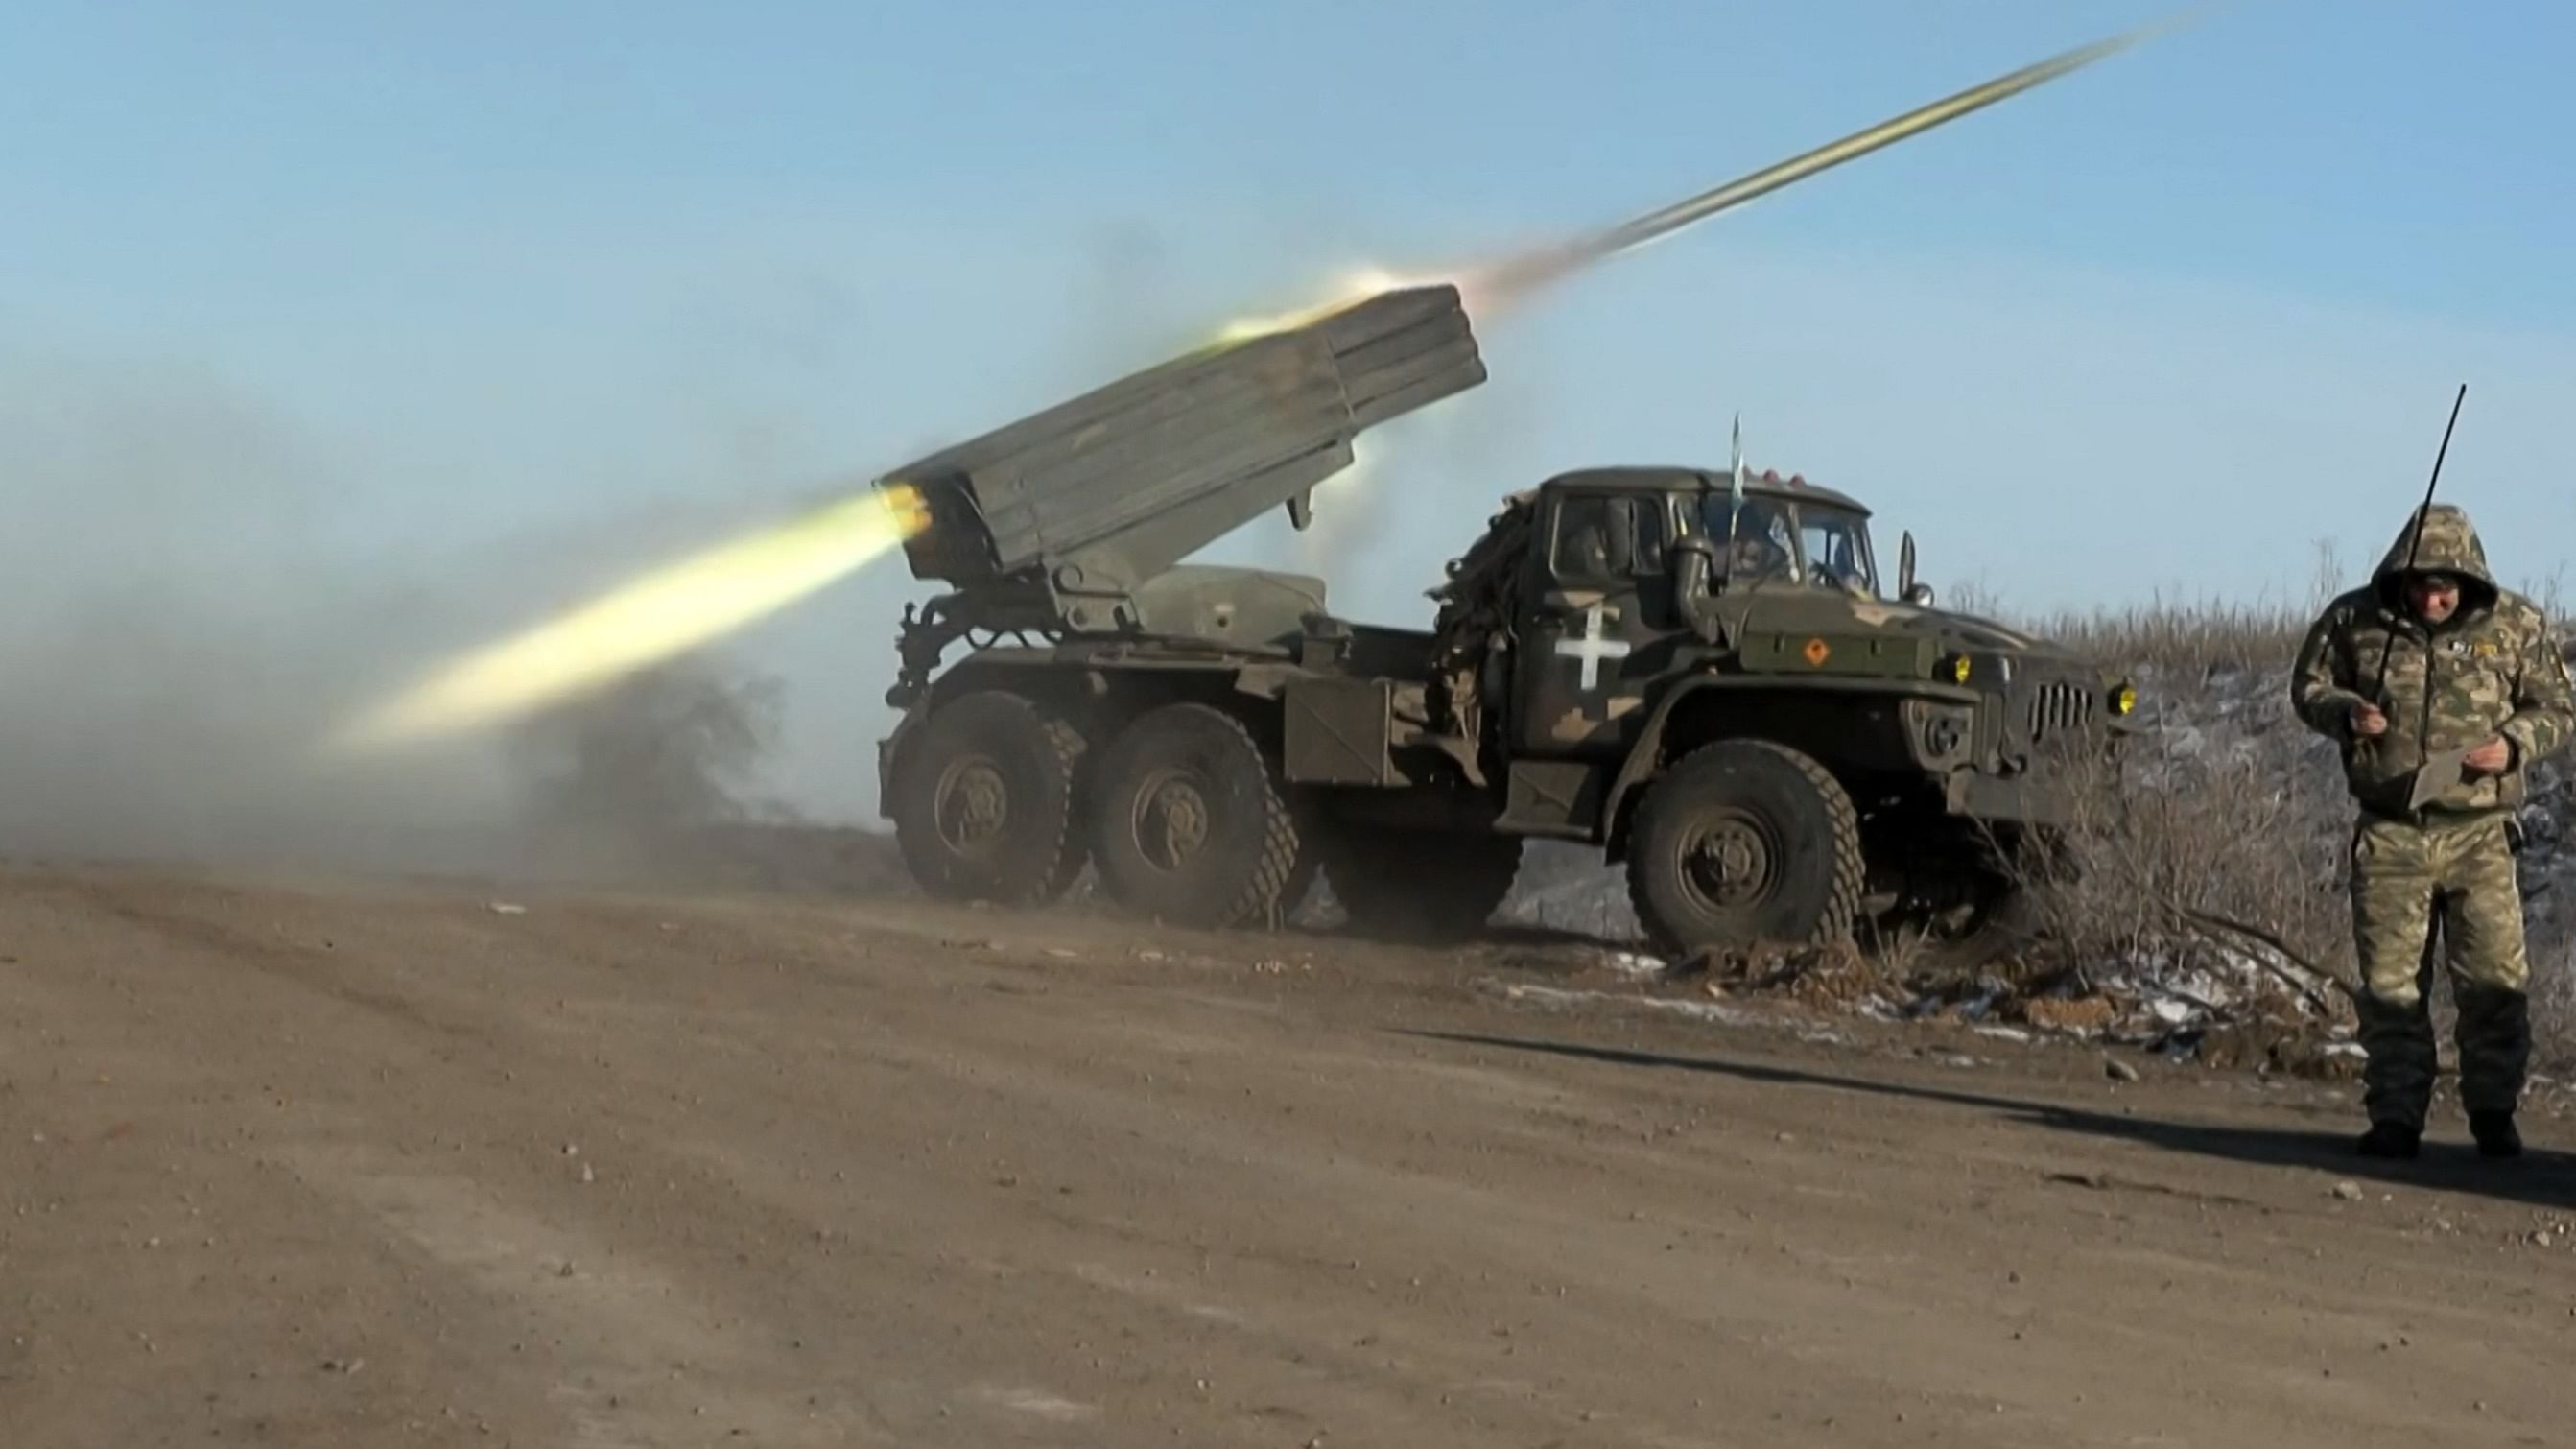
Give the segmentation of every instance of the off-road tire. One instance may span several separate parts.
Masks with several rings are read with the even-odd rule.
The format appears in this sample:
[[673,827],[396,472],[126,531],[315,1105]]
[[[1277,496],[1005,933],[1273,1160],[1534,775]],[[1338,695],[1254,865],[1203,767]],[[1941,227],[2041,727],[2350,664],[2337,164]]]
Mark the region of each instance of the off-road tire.
[[1311,876],[1302,863],[1298,820],[1264,752],[1240,720],[1212,706],[1186,703],[1162,706],[1137,717],[1103,750],[1091,783],[1088,836],[1101,890],[1131,913],[1168,924],[1200,928],[1276,925],[1299,903],[1288,895]]
[[1328,832],[1319,843],[1324,878],[1355,935],[1416,944],[1448,945],[1471,939],[1486,926],[1509,893],[1521,864],[1523,840],[1513,835],[1373,830],[1344,826]]
[[[1632,906],[1659,948],[1676,954],[1721,945],[1826,943],[1848,937],[1860,906],[1866,877],[1857,814],[1847,793],[1829,771],[1803,753],[1766,740],[1725,740],[1703,746],[1680,758],[1649,786],[1633,820],[1627,847],[1627,872]],[[1715,859],[1733,858],[1738,879],[1751,876],[1750,884],[1731,889],[1708,877],[1713,860],[1697,848],[1714,838],[1729,848],[1714,852]]]
[[933,898],[1030,907],[1054,901],[1070,887],[1086,862],[1076,827],[1084,738],[1071,724],[1027,697],[1000,690],[967,693],[939,707],[899,755],[890,783],[898,847],[914,880]]

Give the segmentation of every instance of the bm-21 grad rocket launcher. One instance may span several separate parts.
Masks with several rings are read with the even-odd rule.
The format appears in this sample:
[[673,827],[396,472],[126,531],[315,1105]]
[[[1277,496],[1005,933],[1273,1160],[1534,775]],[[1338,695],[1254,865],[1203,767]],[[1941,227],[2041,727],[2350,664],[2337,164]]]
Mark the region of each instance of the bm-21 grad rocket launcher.
[[[927,518],[905,544],[913,575],[949,587],[902,625],[897,728],[880,744],[880,799],[913,876],[934,896],[1033,905],[1058,897],[1088,868],[1105,896],[1140,916],[1206,928],[1278,922],[1321,876],[1355,930],[1436,940],[1473,932],[1503,901],[1528,838],[1587,843],[1624,868],[1639,919],[1663,948],[1831,939],[1860,928],[1921,930],[1939,950],[1976,960],[2019,938],[2030,876],[2070,817],[2075,772],[2110,749],[2137,697],[2125,682],[2041,639],[1935,607],[1905,538],[1895,580],[1884,577],[1863,503],[1800,478],[1685,462],[1572,470],[1510,495],[1448,568],[1427,628],[1373,626],[1335,618],[1317,577],[1185,563],[1194,552],[1280,507],[1302,528],[1317,484],[1350,465],[1360,431],[1479,385],[1486,375],[1458,284],[1395,289],[1145,370],[888,473]],[[2124,40],[2042,62],[1599,235],[1471,276],[1469,294],[1500,299],[2088,63]]]
[[[1318,577],[1183,563],[1193,552],[1276,508],[1303,520],[1316,485],[1350,463],[1359,431],[1482,382],[1485,371],[1455,287],[1391,291],[1307,324],[1153,368],[896,470],[929,517],[905,547],[915,575],[951,586],[902,627],[901,722],[880,747],[880,796],[914,877],[935,896],[1035,905],[1062,893],[1088,865],[1106,896],[1145,917],[1209,927],[1277,921],[1321,874],[1356,928],[1452,940],[1488,919],[1511,884],[1527,837],[1585,841],[1626,864],[1640,917],[1671,948],[1835,935],[1866,917],[1947,919],[1962,949],[1999,938],[2015,898],[2016,845],[2065,815],[2049,751],[2099,748],[2135,694],[2062,652],[1993,624],[1937,611],[1909,575],[1885,589],[1862,504],[1804,480],[1680,465],[1579,470],[1510,497],[1449,569],[1430,628],[1389,628],[1334,618]],[[971,651],[942,670],[941,655],[962,637]]]

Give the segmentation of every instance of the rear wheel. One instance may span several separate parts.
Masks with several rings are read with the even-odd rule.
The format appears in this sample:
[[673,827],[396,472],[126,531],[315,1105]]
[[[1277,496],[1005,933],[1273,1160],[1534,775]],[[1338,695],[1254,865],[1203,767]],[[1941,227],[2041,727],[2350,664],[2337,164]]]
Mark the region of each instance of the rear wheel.
[[1678,952],[1729,944],[1826,942],[1848,936],[1861,899],[1865,871],[1856,812],[1844,788],[1813,758],[1770,741],[1730,740],[1703,746],[1682,758],[1649,786],[1632,826],[1627,861],[1631,899],[1639,920],[1662,948]]
[[890,783],[898,846],[915,881],[935,898],[1017,905],[1042,904],[1063,895],[1085,863],[1074,829],[1077,772],[1085,748],[1080,732],[1030,699],[989,689],[961,696],[937,709],[899,758]]
[[1298,903],[1289,896],[1306,880],[1296,820],[1263,751],[1238,719],[1210,706],[1186,703],[1160,707],[1138,717],[1104,750],[1093,782],[1090,839],[1102,889],[1127,910],[1163,922],[1204,928],[1275,923]]
[[1384,939],[1448,945],[1474,937],[1500,907],[1517,877],[1523,842],[1516,836],[1357,829],[1345,826],[1326,835],[1320,850],[1324,877],[1355,933]]

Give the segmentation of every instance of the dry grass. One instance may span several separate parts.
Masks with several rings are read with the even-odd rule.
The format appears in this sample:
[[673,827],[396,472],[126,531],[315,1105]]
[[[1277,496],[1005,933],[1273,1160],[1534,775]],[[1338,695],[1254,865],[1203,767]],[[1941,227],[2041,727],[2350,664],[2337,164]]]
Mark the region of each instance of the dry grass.
[[[2311,964],[2347,982],[2354,979],[2346,855],[2353,817],[2333,747],[2304,728],[2288,711],[2287,674],[2302,636],[2318,609],[2338,591],[2327,559],[2312,598],[2304,602],[2153,604],[2118,613],[2013,620],[2136,675],[2144,688],[2144,732],[2118,764],[2066,762],[2078,779],[2079,817],[2069,842],[2073,878],[2037,882],[2052,957],[2061,965],[2218,951],[2231,944],[2178,920],[2177,907],[2261,927]],[[2542,1062],[2576,1066],[2576,941],[2536,904],[2531,922],[2535,1027]],[[2557,579],[2522,589],[2559,621]],[[2536,791],[2564,800],[2559,770],[2544,766]],[[2447,1018],[2447,987],[2437,987],[2437,1013]],[[2549,860],[2536,855],[2525,868],[2547,871]]]
[[2066,614],[2036,621],[2029,627],[2071,647],[2137,671],[2186,699],[2192,686],[2239,675],[2287,669],[2315,613],[2281,606],[2210,603],[2185,606],[2147,605],[2120,613]]
[[[2047,938],[2066,964],[2209,952],[2242,945],[2185,925],[2185,911],[2242,923],[2274,935],[2306,964],[2345,980],[2354,978],[2343,852],[2352,819],[2332,754],[2293,725],[2268,720],[2243,730],[2170,722],[2133,743],[2121,761],[2061,761],[2076,785],[2077,816],[2065,845],[2071,870],[2039,884]],[[2256,697],[2203,701],[2212,707],[2231,702],[2239,714],[2257,714],[2267,701]]]

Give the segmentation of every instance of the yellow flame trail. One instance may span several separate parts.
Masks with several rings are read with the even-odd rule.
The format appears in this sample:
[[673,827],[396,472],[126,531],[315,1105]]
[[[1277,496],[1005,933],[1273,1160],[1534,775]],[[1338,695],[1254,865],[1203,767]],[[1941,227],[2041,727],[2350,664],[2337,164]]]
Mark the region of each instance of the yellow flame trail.
[[819,590],[902,544],[927,524],[927,512],[916,491],[893,485],[839,501],[667,565],[534,628],[456,661],[345,726],[327,743],[334,754],[372,751],[442,737],[512,718],[580,695],[755,621]]

